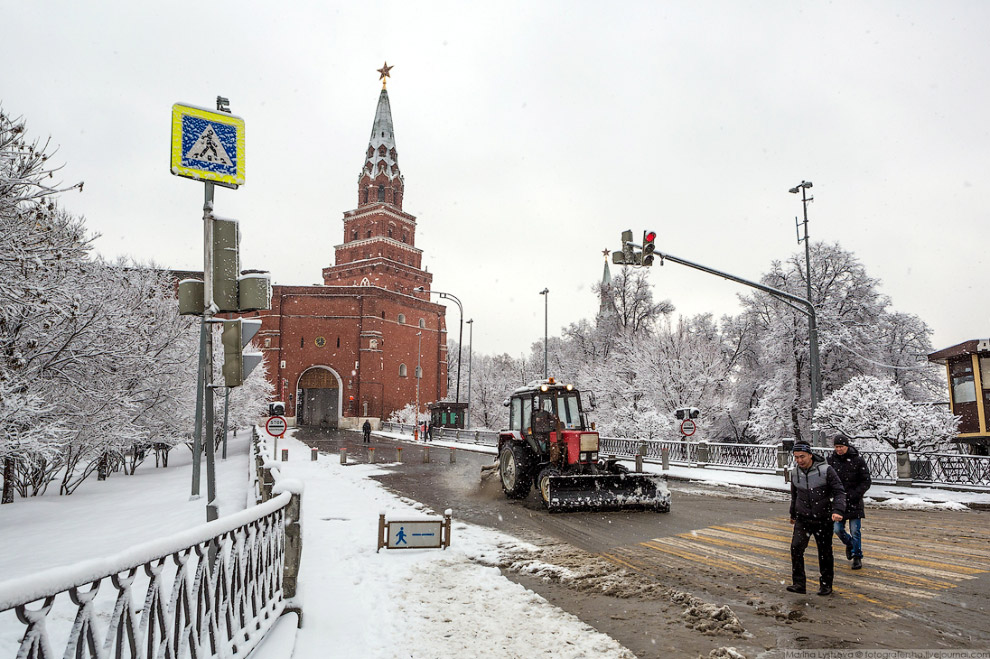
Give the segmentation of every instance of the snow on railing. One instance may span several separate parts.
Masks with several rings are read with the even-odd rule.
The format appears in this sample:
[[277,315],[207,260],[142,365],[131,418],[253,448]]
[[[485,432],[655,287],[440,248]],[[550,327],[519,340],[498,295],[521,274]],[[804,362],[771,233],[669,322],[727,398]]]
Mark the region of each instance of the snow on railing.
[[[260,642],[293,597],[301,543],[299,532],[301,484],[285,479],[274,482],[264,503],[168,537],[138,545],[114,555],[57,568],[0,583],[0,648],[18,644],[17,659],[54,659],[58,657],[197,657],[244,657]],[[20,628],[16,639],[3,638],[6,632]],[[20,627],[11,619],[3,620],[13,609]]]

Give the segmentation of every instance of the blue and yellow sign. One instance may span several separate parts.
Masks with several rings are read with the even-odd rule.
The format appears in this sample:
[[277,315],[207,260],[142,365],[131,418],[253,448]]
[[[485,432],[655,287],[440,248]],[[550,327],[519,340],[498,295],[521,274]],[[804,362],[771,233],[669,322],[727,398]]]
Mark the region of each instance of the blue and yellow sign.
[[177,104],[172,106],[171,172],[175,175],[205,181],[211,181],[232,186],[244,185],[245,179],[245,124],[243,119],[230,114],[187,105]]

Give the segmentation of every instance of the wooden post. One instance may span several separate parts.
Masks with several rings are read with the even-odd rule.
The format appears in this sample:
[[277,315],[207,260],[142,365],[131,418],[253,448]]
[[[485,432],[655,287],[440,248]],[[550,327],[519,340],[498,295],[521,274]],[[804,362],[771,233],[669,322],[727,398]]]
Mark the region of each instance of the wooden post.
[[347,465],[347,451],[346,447],[340,447],[339,451],[340,459],[340,465]]
[[311,461],[317,461],[318,459],[318,450],[316,447],[312,447],[311,450]]
[[396,449],[397,462],[402,463],[402,450],[403,450],[401,446],[397,446]]

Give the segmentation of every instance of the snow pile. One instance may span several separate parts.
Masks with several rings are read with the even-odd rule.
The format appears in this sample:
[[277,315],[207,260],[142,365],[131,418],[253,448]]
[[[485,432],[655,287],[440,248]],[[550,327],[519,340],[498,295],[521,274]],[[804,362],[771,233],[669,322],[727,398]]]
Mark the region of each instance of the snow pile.
[[923,498],[918,496],[906,496],[902,497],[896,497],[879,501],[868,498],[864,498],[864,502],[871,507],[902,510],[931,510],[962,511],[970,509],[967,506],[957,501],[949,501],[937,502],[927,501]]

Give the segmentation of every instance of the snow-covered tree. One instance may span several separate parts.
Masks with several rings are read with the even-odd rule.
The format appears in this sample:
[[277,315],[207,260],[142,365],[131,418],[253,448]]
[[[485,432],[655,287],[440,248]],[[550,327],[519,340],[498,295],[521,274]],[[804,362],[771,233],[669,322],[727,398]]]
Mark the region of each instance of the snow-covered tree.
[[0,459],[3,463],[4,482],[1,503],[12,502],[15,485],[27,481],[17,475],[47,470],[46,464],[57,454],[70,429],[54,406],[66,383],[79,373],[76,336],[73,329],[81,320],[76,275],[85,262],[91,239],[86,234],[82,220],[65,212],[57,203],[57,194],[70,189],[53,182],[58,169],[49,165],[49,144],[26,139],[24,122],[10,117],[0,108],[0,397]]
[[[928,327],[917,317],[888,311],[890,300],[879,291],[880,281],[868,275],[858,257],[837,244],[815,243],[811,247],[811,294],[817,317],[823,395],[836,390],[858,375],[889,376],[891,372],[898,372],[898,383],[912,398],[923,399],[926,387],[931,388],[931,370],[923,361],[922,353],[930,348]],[[748,400],[753,411],[775,415],[746,425],[760,441],[774,441],[783,435],[807,440],[810,404],[810,371],[807,316],[788,303],[764,292],[758,292],[742,297],[746,332],[735,404]],[[806,267],[802,251],[785,262],[775,262],[760,282],[800,297],[806,297]],[[781,417],[789,427],[780,427]],[[769,396],[777,396],[778,400],[765,400]]]
[[895,448],[909,448],[921,452],[946,450],[948,443],[957,433],[959,418],[942,408],[910,402],[893,381],[869,376],[857,376],[825,399],[816,409],[813,427],[828,433],[840,433],[848,438],[876,440]]

